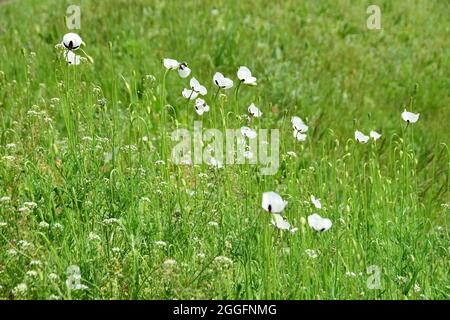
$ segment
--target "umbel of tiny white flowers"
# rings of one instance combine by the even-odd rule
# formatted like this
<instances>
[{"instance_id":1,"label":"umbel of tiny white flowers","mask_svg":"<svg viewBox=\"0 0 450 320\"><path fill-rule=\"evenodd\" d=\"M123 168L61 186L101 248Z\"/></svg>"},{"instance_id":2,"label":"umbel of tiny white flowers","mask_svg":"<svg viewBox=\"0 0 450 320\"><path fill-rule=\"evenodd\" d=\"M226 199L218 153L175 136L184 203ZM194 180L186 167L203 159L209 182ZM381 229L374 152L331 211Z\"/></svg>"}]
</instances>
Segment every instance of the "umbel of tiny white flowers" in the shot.
<instances>
[{"instance_id":1,"label":"umbel of tiny white flowers","mask_svg":"<svg viewBox=\"0 0 450 320\"><path fill-rule=\"evenodd\" d=\"M420 115L419 113L415 114L404 109L404 110L401 115L402 119L409 124L410 123L416 123L418 120Z\"/></svg>"},{"instance_id":2,"label":"umbel of tiny white flowers","mask_svg":"<svg viewBox=\"0 0 450 320\"><path fill-rule=\"evenodd\" d=\"M203 115L204 112L208 112L209 111L209 107L206 103L205 100L201 99L202 98L197 98L195 102L195 109L197 114L199 115Z\"/></svg>"},{"instance_id":3,"label":"umbel of tiny white flowers","mask_svg":"<svg viewBox=\"0 0 450 320\"><path fill-rule=\"evenodd\" d=\"M187 99L193 100L193 99L197 98L198 94L205 95L207 94L207 89L199 83L197 79L193 77L190 81L190 85L191 89L187 89L185 88L182 93L183 97Z\"/></svg>"},{"instance_id":4,"label":"umbel of tiny white flowers","mask_svg":"<svg viewBox=\"0 0 450 320\"><path fill-rule=\"evenodd\" d=\"M250 117L254 117L257 118L261 117L263 113L256 107L254 103L250 103L252 104L248 107L248 113Z\"/></svg>"},{"instance_id":5,"label":"umbel of tiny white flowers","mask_svg":"<svg viewBox=\"0 0 450 320\"><path fill-rule=\"evenodd\" d=\"M331 228L332 224L331 220L326 218L323 218L319 215L315 213L309 216L308 217L308 223L310 227L316 231L322 232L326 231Z\"/></svg>"},{"instance_id":6,"label":"umbel of tiny white flowers","mask_svg":"<svg viewBox=\"0 0 450 320\"><path fill-rule=\"evenodd\" d=\"M280 195L272 191L268 192L263 193L262 198L262 205L263 209L271 213L281 213L284 209L286 206L288 202L282 199Z\"/></svg>"},{"instance_id":7,"label":"umbel of tiny white flowers","mask_svg":"<svg viewBox=\"0 0 450 320\"><path fill-rule=\"evenodd\" d=\"M307 132L309 128L303 121L300 117L296 116L295 116L291 118L291 122L293 126L293 134L295 138L299 141L305 141L307 137L306 132Z\"/></svg>"},{"instance_id":8,"label":"umbel of tiny white flowers","mask_svg":"<svg viewBox=\"0 0 450 320\"><path fill-rule=\"evenodd\" d=\"M369 138L369 136L368 136L357 130L356 129L354 136L355 134L355 138L358 142L363 143L363 144L368 142Z\"/></svg>"},{"instance_id":9,"label":"umbel of tiny white flowers","mask_svg":"<svg viewBox=\"0 0 450 320\"><path fill-rule=\"evenodd\" d=\"M257 85L256 81L257 79L253 76L252 75L251 71L245 66L240 66L237 72L237 76L240 81L245 84L255 86Z\"/></svg>"},{"instance_id":10,"label":"umbel of tiny white flowers","mask_svg":"<svg viewBox=\"0 0 450 320\"><path fill-rule=\"evenodd\" d=\"M185 78L189 76L191 70L187 65L187 63L183 62L181 62L181 63L174 59L166 58L164 59L163 60L163 64L166 69L171 70L178 70L178 73L181 78Z\"/></svg>"}]
</instances>

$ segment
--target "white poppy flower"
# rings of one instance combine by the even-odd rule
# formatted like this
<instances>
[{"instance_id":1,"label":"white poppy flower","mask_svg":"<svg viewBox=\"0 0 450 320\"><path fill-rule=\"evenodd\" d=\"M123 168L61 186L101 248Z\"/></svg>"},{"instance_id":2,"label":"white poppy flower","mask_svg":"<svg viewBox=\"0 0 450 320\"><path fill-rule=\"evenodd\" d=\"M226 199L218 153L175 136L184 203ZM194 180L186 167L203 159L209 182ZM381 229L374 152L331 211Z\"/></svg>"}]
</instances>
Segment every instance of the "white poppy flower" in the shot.
<instances>
[{"instance_id":1,"label":"white poppy flower","mask_svg":"<svg viewBox=\"0 0 450 320\"><path fill-rule=\"evenodd\" d=\"M358 142L363 143L367 143L369 139L369 136L364 135L363 133L357 130L355 132L355 138Z\"/></svg>"},{"instance_id":2,"label":"white poppy flower","mask_svg":"<svg viewBox=\"0 0 450 320\"><path fill-rule=\"evenodd\" d=\"M184 98L191 100L193 100L197 98L198 94L196 91L188 89L184 88L186 89L183 89L182 94Z\"/></svg>"},{"instance_id":3,"label":"white poppy flower","mask_svg":"<svg viewBox=\"0 0 450 320\"><path fill-rule=\"evenodd\" d=\"M178 69L180 64L177 60L168 58L165 58L163 61L164 66L166 69L173 70Z\"/></svg>"},{"instance_id":4,"label":"white poppy flower","mask_svg":"<svg viewBox=\"0 0 450 320\"><path fill-rule=\"evenodd\" d=\"M242 66L238 69L237 74L237 76L239 80L245 84L250 85L256 85L256 78L252 76L251 72L247 67L243 66Z\"/></svg>"},{"instance_id":5,"label":"white poppy flower","mask_svg":"<svg viewBox=\"0 0 450 320\"><path fill-rule=\"evenodd\" d=\"M379 139L382 135L377 132L372 130L369 135L370 135L371 138L375 140L375 141Z\"/></svg>"},{"instance_id":6,"label":"white poppy flower","mask_svg":"<svg viewBox=\"0 0 450 320\"><path fill-rule=\"evenodd\" d=\"M256 131L248 127L241 127L241 134L245 137L252 139L256 138L257 134Z\"/></svg>"},{"instance_id":7,"label":"white poppy flower","mask_svg":"<svg viewBox=\"0 0 450 320\"><path fill-rule=\"evenodd\" d=\"M405 109L401 115L402 118L405 122L410 123L414 123L418 121L420 115L419 113L415 114L411 112L409 112Z\"/></svg>"},{"instance_id":8,"label":"white poppy flower","mask_svg":"<svg viewBox=\"0 0 450 320\"><path fill-rule=\"evenodd\" d=\"M248 108L248 112L251 117L257 117L255 118L261 117L263 113L253 104L255 103L252 103Z\"/></svg>"},{"instance_id":9,"label":"white poppy flower","mask_svg":"<svg viewBox=\"0 0 450 320\"><path fill-rule=\"evenodd\" d=\"M164 59L163 60L163 64L165 68L169 70L173 70L178 69L178 74L179 72L180 77L184 78L188 77L191 71L191 69L187 66L188 65L184 62L181 63L174 59L166 58Z\"/></svg>"},{"instance_id":10,"label":"white poppy flower","mask_svg":"<svg viewBox=\"0 0 450 320\"><path fill-rule=\"evenodd\" d=\"M194 76L190 81L190 86L192 90L204 96L205 95L207 94L207 90L203 85L202 86Z\"/></svg>"},{"instance_id":11,"label":"white poppy flower","mask_svg":"<svg viewBox=\"0 0 450 320\"><path fill-rule=\"evenodd\" d=\"M63 54L66 61L67 61L69 65L79 65L80 63L80 56L75 54L75 53L69 50L66 51L65 50Z\"/></svg>"},{"instance_id":12,"label":"white poppy flower","mask_svg":"<svg viewBox=\"0 0 450 320\"><path fill-rule=\"evenodd\" d=\"M184 63L180 63L178 70L178 72L181 78L185 78L188 77L191 71L191 70L187 65L187 64L183 62Z\"/></svg>"},{"instance_id":13,"label":"white poppy flower","mask_svg":"<svg viewBox=\"0 0 450 320\"><path fill-rule=\"evenodd\" d=\"M293 133L294 137L299 141L305 141L307 137L307 135L298 131L294 128Z\"/></svg>"},{"instance_id":14,"label":"white poppy flower","mask_svg":"<svg viewBox=\"0 0 450 320\"><path fill-rule=\"evenodd\" d=\"M195 109L198 115L202 115L204 112L208 112L209 111L209 107L206 103L205 100L201 99L202 98L197 98L195 102Z\"/></svg>"},{"instance_id":15,"label":"white poppy flower","mask_svg":"<svg viewBox=\"0 0 450 320\"><path fill-rule=\"evenodd\" d=\"M221 89L230 89L232 86L233 88L233 80L230 79L223 76L223 74L219 72L216 72L213 77L213 81L215 85Z\"/></svg>"},{"instance_id":16,"label":"white poppy flower","mask_svg":"<svg viewBox=\"0 0 450 320\"><path fill-rule=\"evenodd\" d=\"M81 38L78 34L74 33L68 33L64 35L63 38L62 44L69 50L76 50L80 47L83 42Z\"/></svg>"},{"instance_id":17,"label":"white poppy flower","mask_svg":"<svg viewBox=\"0 0 450 320\"><path fill-rule=\"evenodd\" d=\"M263 193L262 198L262 207L267 211L271 213L279 213L283 211L286 206L288 202L283 200L280 195L276 193L271 191L272 192L267 192Z\"/></svg>"},{"instance_id":18,"label":"white poppy flower","mask_svg":"<svg viewBox=\"0 0 450 320\"><path fill-rule=\"evenodd\" d=\"M291 121L294 129L299 132L301 133L305 133L307 132L309 127L305 124L301 118L297 116L295 116L291 118Z\"/></svg>"},{"instance_id":19,"label":"white poppy flower","mask_svg":"<svg viewBox=\"0 0 450 320\"><path fill-rule=\"evenodd\" d=\"M321 209L322 207L320 200L314 197L316 196L312 195L311 196L311 201L313 204L317 209Z\"/></svg>"},{"instance_id":20,"label":"white poppy flower","mask_svg":"<svg viewBox=\"0 0 450 320\"><path fill-rule=\"evenodd\" d=\"M283 218L281 214L277 214L276 212L276 214L272 214L272 216L271 223L277 228L281 230L291 230L291 225Z\"/></svg>"},{"instance_id":21,"label":"white poppy flower","mask_svg":"<svg viewBox=\"0 0 450 320\"><path fill-rule=\"evenodd\" d=\"M322 218L322 217L315 213L309 216L308 217L308 223L310 227L317 231L321 232L326 231L331 228L332 224L331 220L326 218Z\"/></svg>"}]
</instances>

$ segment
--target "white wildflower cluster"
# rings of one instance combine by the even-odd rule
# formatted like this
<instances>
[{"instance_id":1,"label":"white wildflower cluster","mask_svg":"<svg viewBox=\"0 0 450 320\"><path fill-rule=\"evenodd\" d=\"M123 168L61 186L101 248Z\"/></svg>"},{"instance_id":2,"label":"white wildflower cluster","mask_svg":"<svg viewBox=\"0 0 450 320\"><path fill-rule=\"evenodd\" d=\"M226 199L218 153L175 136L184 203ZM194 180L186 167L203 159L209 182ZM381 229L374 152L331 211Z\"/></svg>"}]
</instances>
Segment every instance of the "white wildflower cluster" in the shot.
<instances>
[{"instance_id":1,"label":"white wildflower cluster","mask_svg":"<svg viewBox=\"0 0 450 320\"><path fill-rule=\"evenodd\" d=\"M67 274L66 285L70 290L75 291L85 290L89 288L87 286L82 284L81 281L81 273L80 269L78 265L72 265L67 268L66 273Z\"/></svg>"}]
</instances>

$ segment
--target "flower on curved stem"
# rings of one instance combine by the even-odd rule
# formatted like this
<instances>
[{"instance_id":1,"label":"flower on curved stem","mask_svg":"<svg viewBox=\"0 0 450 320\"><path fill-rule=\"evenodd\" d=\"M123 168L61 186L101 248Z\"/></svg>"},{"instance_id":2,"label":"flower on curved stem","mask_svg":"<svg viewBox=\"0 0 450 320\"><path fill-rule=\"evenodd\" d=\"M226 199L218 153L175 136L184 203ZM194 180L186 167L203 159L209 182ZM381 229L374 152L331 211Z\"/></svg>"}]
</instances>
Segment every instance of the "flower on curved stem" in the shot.
<instances>
[{"instance_id":1,"label":"flower on curved stem","mask_svg":"<svg viewBox=\"0 0 450 320\"><path fill-rule=\"evenodd\" d=\"M254 103L252 103L248 108L248 113L250 117L254 117L257 118L261 117L263 113L256 107Z\"/></svg>"},{"instance_id":2,"label":"flower on curved stem","mask_svg":"<svg viewBox=\"0 0 450 320\"><path fill-rule=\"evenodd\" d=\"M205 95L207 94L207 90L203 85L202 86L194 76L190 81L190 85L191 89L184 89L182 93L183 97L187 99L193 100L193 99L197 98L198 94Z\"/></svg>"},{"instance_id":3,"label":"flower on curved stem","mask_svg":"<svg viewBox=\"0 0 450 320\"><path fill-rule=\"evenodd\" d=\"M370 137L364 134L360 131L356 130L354 136L355 134L355 139L360 143L364 144L368 142L369 138Z\"/></svg>"},{"instance_id":4,"label":"flower on curved stem","mask_svg":"<svg viewBox=\"0 0 450 320\"><path fill-rule=\"evenodd\" d=\"M402 119L409 124L410 123L416 123L419 119L420 114L419 113L415 114L404 109L404 110L401 115Z\"/></svg>"},{"instance_id":5,"label":"flower on curved stem","mask_svg":"<svg viewBox=\"0 0 450 320\"><path fill-rule=\"evenodd\" d=\"M203 113L208 112L210 108L209 107L203 99L199 98L195 100L195 110L198 115L203 115Z\"/></svg>"}]
</instances>

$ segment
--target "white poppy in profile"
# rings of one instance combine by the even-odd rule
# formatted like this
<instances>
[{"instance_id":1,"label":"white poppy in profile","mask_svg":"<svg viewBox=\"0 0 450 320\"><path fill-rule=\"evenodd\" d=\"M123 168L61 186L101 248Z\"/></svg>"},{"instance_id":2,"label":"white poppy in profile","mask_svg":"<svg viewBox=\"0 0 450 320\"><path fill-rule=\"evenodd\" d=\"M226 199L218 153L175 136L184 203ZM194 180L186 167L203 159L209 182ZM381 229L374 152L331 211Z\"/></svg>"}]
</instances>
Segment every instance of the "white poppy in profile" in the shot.
<instances>
[{"instance_id":1,"label":"white poppy in profile","mask_svg":"<svg viewBox=\"0 0 450 320\"><path fill-rule=\"evenodd\" d=\"M75 50L79 49L79 48L83 42L81 38L78 34L74 33L68 33L63 36L62 44L65 45L63 46L69 50Z\"/></svg>"},{"instance_id":2,"label":"white poppy in profile","mask_svg":"<svg viewBox=\"0 0 450 320\"><path fill-rule=\"evenodd\" d=\"M322 207L320 200L314 197L316 196L312 195L311 196L311 201L312 203L317 209L321 209Z\"/></svg>"},{"instance_id":3,"label":"white poppy in profile","mask_svg":"<svg viewBox=\"0 0 450 320\"><path fill-rule=\"evenodd\" d=\"M315 213L309 216L308 217L308 223L310 227L317 231L321 232L326 231L331 228L332 224L331 220L326 218L322 218L322 217Z\"/></svg>"},{"instance_id":4,"label":"white poppy in profile","mask_svg":"<svg viewBox=\"0 0 450 320\"><path fill-rule=\"evenodd\" d=\"M403 112L401 115L402 118L405 122L410 123L416 123L418 120L420 115L419 113L415 114L411 112L408 112L405 108Z\"/></svg>"},{"instance_id":5,"label":"white poppy in profile","mask_svg":"<svg viewBox=\"0 0 450 320\"><path fill-rule=\"evenodd\" d=\"M186 88L184 89L183 89L182 93L183 97L187 99L192 100L196 99L198 95L198 93L192 90Z\"/></svg>"},{"instance_id":6,"label":"white poppy in profile","mask_svg":"<svg viewBox=\"0 0 450 320\"><path fill-rule=\"evenodd\" d=\"M287 231L291 230L291 225L283 218L281 214L275 213L276 214L272 214L272 216L271 223L277 228L281 230L287 230Z\"/></svg>"},{"instance_id":7,"label":"white poppy in profile","mask_svg":"<svg viewBox=\"0 0 450 320\"><path fill-rule=\"evenodd\" d=\"M376 141L377 140L380 138L381 138L382 135L377 132L372 130L369 135L370 135L371 138Z\"/></svg>"},{"instance_id":8,"label":"white poppy in profile","mask_svg":"<svg viewBox=\"0 0 450 320\"><path fill-rule=\"evenodd\" d=\"M208 112L210 108L209 107L203 99L199 98L195 100L195 109L197 114L199 115L203 115L203 113Z\"/></svg>"},{"instance_id":9,"label":"white poppy in profile","mask_svg":"<svg viewBox=\"0 0 450 320\"><path fill-rule=\"evenodd\" d=\"M178 69L180 64L177 60L168 58L164 58L166 59L163 59L163 64L166 69L173 70Z\"/></svg>"},{"instance_id":10,"label":"white poppy in profile","mask_svg":"<svg viewBox=\"0 0 450 320\"><path fill-rule=\"evenodd\" d=\"M195 77L192 77L190 81L190 86L192 90L204 96L205 95L207 94L207 89L202 85L199 82Z\"/></svg>"},{"instance_id":11,"label":"white poppy in profile","mask_svg":"<svg viewBox=\"0 0 450 320\"><path fill-rule=\"evenodd\" d=\"M69 65L79 65L80 63L80 56L75 54L75 53L69 50L66 51L65 50L63 54L66 61L67 61Z\"/></svg>"},{"instance_id":12,"label":"white poppy in profile","mask_svg":"<svg viewBox=\"0 0 450 320\"><path fill-rule=\"evenodd\" d=\"M364 135L363 133L357 130L355 132L355 138L358 142L363 143L367 143L369 139L369 136Z\"/></svg>"},{"instance_id":13,"label":"white poppy in profile","mask_svg":"<svg viewBox=\"0 0 450 320\"><path fill-rule=\"evenodd\" d=\"M294 138L295 138L299 141L305 141L307 137L307 135L299 131L298 132L295 128L293 132Z\"/></svg>"},{"instance_id":14,"label":"white poppy in profile","mask_svg":"<svg viewBox=\"0 0 450 320\"><path fill-rule=\"evenodd\" d=\"M257 137L257 135L256 131L248 127L244 127L246 126L242 127L241 128L241 134L245 137L250 138L248 139L253 139Z\"/></svg>"},{"instance_id":15,"label":"white poppy in profile","mask_svg":"<svg viewBox=\"0 0 450 320\"><path fill-rule=\"evenodd\" d=\"M256 118L261 117L263 113L256 107L254 103L252 103L248 108L248 112L250 116L250 117L254 117Z\"/></svg>"},{"instance_id":16,"label":"white poppy in profile","mask_svg":"<svg viewBox=\"0 0 450 320\"><path fill-rule=\"evenodd\" d=\"M216 72L213 77L213 81L215 85L221 89L229 89L233 87L233 80L230 79L225 77L224 76L222 73L218 72Z\"/></svg>"},{"instance_id":17,"label":"white poppy in profile","mask_svg":"<svg viewBox=\"0 0 450 320\"><path fill-rule=\"evenodd\" d=\"M291 119L291 122L295 131L297 131L301 133L305 133L308 131L309 127L305 124L301 118L297 116L293 116Z\"/></svg>"},{"instance_id":18,"label":"white poppy in profile","mask_svg":"<svg viewBox=\"0 0 450 320\"><path fill-rule=\"evenodd\" d=\"M262 198L262 207L267 211L271 213L279 213L283 211L286 206L288 202L283 200L280 195L274 192L270 191L271 192L267 192L263 193Z\"/></svg>"},{"instance_id":19,"label":"white poppy in profile","mask_svg":"<svg viewBox=\"0 0 450 320\"><path fill-rule=\"evenodd\" d=\"M174 59L166 58L164 59L163 60L163 64L165 68L169 70L173 70L178 69L178 74L179 72L180 77L184 78L188 77L191 71L191 70L187 65L187 63L183 62L181 63Z\"/></svg>"},{"instance_id":20,"label":"white poppy in profile","mask_svg":"<svg viewBox=\"0 0 450 320\"><path fill-rule=\"evenodd\" d=\"M238 69L237 74L237 76L239 80L245 84L250 85L257 85L256 80L258 80L254 77L253 77L251 72L246 66L242 66Z\"/></svg>"}]
</instances>

